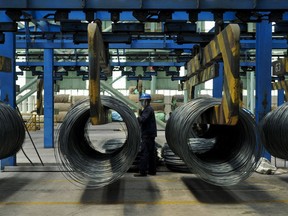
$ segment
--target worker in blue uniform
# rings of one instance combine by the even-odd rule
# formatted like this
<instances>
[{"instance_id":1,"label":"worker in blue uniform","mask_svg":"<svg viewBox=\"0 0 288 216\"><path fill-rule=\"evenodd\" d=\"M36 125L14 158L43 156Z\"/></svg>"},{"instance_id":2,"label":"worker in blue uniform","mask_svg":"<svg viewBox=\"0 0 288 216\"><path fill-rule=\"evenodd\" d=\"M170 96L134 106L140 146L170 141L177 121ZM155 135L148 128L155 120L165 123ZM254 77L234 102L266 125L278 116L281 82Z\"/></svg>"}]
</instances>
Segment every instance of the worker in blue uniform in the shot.
<instances>
[{"instance_id":1,"label":"worker in blue uniform","mask_svg":"<svg viewBox=\"0 0 288 216\"><path fill-rule=\"evenodd\" d=\"M141 104L142 108L143 109L139 112L138 121L140 125L141 129L141 141L140 150L139 173L135 174L134 176L136 177L147 176L147 174L152 175L156 175L156 156L157 158L156 151L155 138L157 135L157 131L155 115L154 110L150 104L151 100L151 95L144 93L140 96L139 100Z\"/></svg>"}]
</instances>

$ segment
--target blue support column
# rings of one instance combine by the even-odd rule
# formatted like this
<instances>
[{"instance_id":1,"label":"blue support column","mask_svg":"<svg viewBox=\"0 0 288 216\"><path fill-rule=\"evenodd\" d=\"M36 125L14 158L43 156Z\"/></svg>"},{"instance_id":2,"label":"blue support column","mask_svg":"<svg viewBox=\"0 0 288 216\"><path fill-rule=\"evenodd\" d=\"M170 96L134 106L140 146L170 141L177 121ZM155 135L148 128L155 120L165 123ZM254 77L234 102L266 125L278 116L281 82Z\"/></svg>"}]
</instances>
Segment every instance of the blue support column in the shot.
<instances>
[{"instance_id":1,"label":"blue support column","mask_svg":"<svg viewBox=\"0 0 288 216\"><path fill-rule=\"evenodd\" d=\"M261 22L256 24L256 98L255 113L256 121L258 124L266 114L271 111L271 72L272 50L272 24L268 20L264 20ZM271 155L266 151L263 156L269 160L271 160Z\"/></svg>"},{"instance_id":2,"label":"blue support column","mask_svg":"<svg viewBox=\"0 0 288 216\"><path fill-rule=\"evenodd\" d=\"M284 102L284 90L282 89L280 90L278 90L277 103L278 106L282 105Z\"/></svg>"},{"instance_id":3,"label":"blue support column","mask_svg":"<svg viewBox=\"0 0 288 216\"><path fill-rule=\"evenodd\" d=\"M11 58L12 62L12 71L10 72L1 72L0 70L0 100L5 102L11 106L14 107L16 106L16 91L15 87L16 83L15 81L16 76L15 69L15 37L14 33L5 33L5 43L0 45L0 55L6 57ZM15 166L16 164L16 156L13 156L0 160L1 167L1 171L6 166ZM6 17L5 11L0 11L0 22L11 22L10 18Z\"/></svg>"},{"instance_id":4,"label":"blue support column","mask_svg":"<svg viewBox=\"0 0 288 216\"><path fill-rule=\"evenodd\" d=\"M223 71L224 73L223 63L219 63L219 76L213 79L213 97L216 98L222 98L223 82Z\"/></svg>"},{"instance_id":5,"label":"blue support column","mask_svg":"<svg viewBox=\"0 0 288 216\"><path fill-rule=\"evenodd\" d=\"M44 148L53 148L54 146L54 87L53 70L54 62L53 53L53 49L45 49L44 52Z\"/></svg>"}]
</instances>

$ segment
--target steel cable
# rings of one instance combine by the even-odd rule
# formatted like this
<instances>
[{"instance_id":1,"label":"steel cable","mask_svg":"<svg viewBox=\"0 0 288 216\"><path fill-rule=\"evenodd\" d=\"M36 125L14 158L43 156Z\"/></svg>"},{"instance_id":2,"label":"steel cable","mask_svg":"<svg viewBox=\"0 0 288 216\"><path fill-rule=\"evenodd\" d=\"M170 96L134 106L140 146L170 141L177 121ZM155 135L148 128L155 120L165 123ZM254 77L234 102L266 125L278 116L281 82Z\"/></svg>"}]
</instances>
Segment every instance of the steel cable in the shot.
<instances>
[{"instance_id":1,"label":"steel cable","mask_svg":"<svg viewBox=\"0 0 288 216\"><path fill-rule=\"evenodd\" d=\"M288 140L288 123L287 125L288 119L288 103L285 103L280 106L274 110L268 113L261 121L259 125L261 131L261 135L263 138L265 147L268 152L275 157L287 160L288 158L288 144L287 146Z\"/></svg>"},{"instance_id":2,"label":"steel cable","mask_svg":"<svg viewBox=\"0 0 288 216\"><path fill-rule=\"evenodd\" d=\"M24 142L25 136L25 131L22 120L15 109L14 109L10 106L0 101L0 159L6 158L15 155L21 148Z\"/></svg>"},{"instance_id":3,"label":"steel cable","mask_svg":"<svg viewBox=\"0 0 288 216\"><path fill-rule=\"evenodd\" d=\"M101 96L101 102L105 109L110 109L118 112L126 126L127 132L125 139L117 139L113 138L112 134L103 134L107 139L103 142L102 140L102 151L94 147L100 144L96 134L96 140L92 138L93 131L89 130L90 108L90 100L84 100L74 105L64 118L63 123L59 128L59 132L56 138L58 140L57 143L55 155L60 168L65 177L73 183L79 186L83 185L89 188L96 188L105 186L119 179L129 169L136 157L140 146L140 130L138 122L134 113L127 105L120 101L109 96Z\"/></svg>"},{"instance_id":4,"label":"steel cable","mask_svg":"<svg viewBox=\"0 0 288 216\"><path fill-rule=\"evenodd\" d=\"M18 107L17 105L16 108L17 112L18 112L23 124L25 130L29 137L35 151L40 161L42 166L44 166L44 164L40 155L32 138L28 128L26 124L25 125L23 117ZM26 158L30 163L33 167L34 165L34 164L28 156L22 147L21 146L21 150Z\"/></svg>"},{"instance_id":5,"label":"steel cable","mask_svg":"<svg viewBox=\"0 0 288 216\"><path fill-rule=\"evenodd\" d=\"M200 118L205 112L217 105L221 104L220 99L210 98L198 98L176 109L172 114L166 125L165 135L167 142L170 147L185 163L192 172L196 174L205 181L211 184L222 186L234 185L250 176L258 164L257 163L261 156L263 148L260 139L259 133L254 120L250 112L245 109L240 109L238 123L234 126L223 125L201 124Z\"/></svg>"}]
</instances>

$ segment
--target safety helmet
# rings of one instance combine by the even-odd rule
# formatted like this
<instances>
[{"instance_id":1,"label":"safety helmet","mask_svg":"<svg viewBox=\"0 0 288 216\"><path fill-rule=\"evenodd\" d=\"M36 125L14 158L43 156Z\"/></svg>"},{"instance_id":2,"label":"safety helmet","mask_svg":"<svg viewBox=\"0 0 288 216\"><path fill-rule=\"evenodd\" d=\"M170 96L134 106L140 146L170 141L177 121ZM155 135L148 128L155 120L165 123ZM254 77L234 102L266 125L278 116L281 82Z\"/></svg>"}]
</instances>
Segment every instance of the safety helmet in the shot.
<instances>
[{"instance_id":1,"label":"safety helmet","mask_svg":"<svg viewBox=\"0 0 288 216\"><path fill-rule=\"evenodd\" d=\"M151 95L149 94L144 93L142 94L141 95L139 99L140 101L143 100L151 100Z\"/></svg>"}]
</instances>

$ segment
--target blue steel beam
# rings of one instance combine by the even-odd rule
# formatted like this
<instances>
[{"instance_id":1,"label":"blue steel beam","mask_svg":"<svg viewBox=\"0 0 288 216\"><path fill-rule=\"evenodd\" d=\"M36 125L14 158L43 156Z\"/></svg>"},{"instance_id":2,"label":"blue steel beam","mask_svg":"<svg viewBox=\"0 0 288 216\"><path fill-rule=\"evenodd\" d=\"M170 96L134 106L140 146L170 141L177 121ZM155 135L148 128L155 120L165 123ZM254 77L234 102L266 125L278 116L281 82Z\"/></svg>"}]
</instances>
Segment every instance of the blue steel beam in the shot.
<instances>
[{"instance_id":1,"label":"blue steel beam","mask_svg":"<svg viewBox=\"0 0 288 216\"><path fill-rule=\"evenodd\" d=\"M166 66L173 67L175 66L176 67L184 66L185 62L143 62L110 62L110 66L131 66L129 67L136 66L157 66L162 67ZM65 66L89 66L88 62L83 62L54 62L54 66L62 67ZM16 62L16 65L19 66L44 66L44 62Z\"/></svg>"},{"instance_id":2,"label":"blue steel beam","mask_svg":"<svg viewBox=\"0 0 288 216\"><path fill-rule=\"evenodd\" d=\"M26 13L30 13L32 17L37 20L40 20L46 17L52 18L51 14L55 14L55 11L40 11L36 10L38 11L30 11ZM119 12L119 21L137 21L137 19L133 16L132 11L121 11L123 12ZM111 13L107 11L98 11L94 13L94 17L95 19L99 19L103 21L111 21ZM185 11L176 11L172 13L172 19L175 20L182 20L186 21L189 20L189 14ZM86 19L85 14L83 11L71 11L68 16L70 20L84 20ZM209 12L200 12L199 10L198 17L197 21L214 21L214 17L213 13ZM223 20L225 21L229 21L237 19L236 15L235 17L235 12L229 12L231 11L227 12L224 12L223 16Z\"/></svg>"},{"instance_id":3,"label":"blue steel beam","mask_svg":"<svg viewBox=\"0 0 288 216\"><path fill-rule=\"evenodd\" d=\"M115 43L113 43L109 44L109 48L112 49L192 49L195 44L178 44L172 40L161 39L159 40L148 39L146 40L133 40L131 44Z\"/></svg>"},{"instance_id":4,"label":"blue steel beam","mask_svg":"<svg viewBox=\"0 0 288 216\"><path fill-rule=\"evenodd\" d=\"M178 44L172 40L151 40L149 39L145 40L138 39L140 40L133 40L131 44L119 43L113 43L109 44L109 49L188 49L186 50L192 49L195 44ZM38 40L35 42L26 42L28 41L18 39L16 43L16 48L19 49L88 49L88 44L74 44L72 40L55 40L52 42L44 42L47 40ZM286 39L274 39L272 42L272 49L287 49L288 47ZM256 40L240 40L240 49L256 49Z\"/></svg>"},{"instance_id":5,"label":"blue steel beam","mask_svg":"<svg viewBox=\"0 0 288 216\"><path fill-rule=\"evenodd\" d=\"M257 23L256 28L256 101L255 112L256 122L259 123L266 114L271 111L271 89L272 91L271 82L271 70L272 62L271 64L272 52L272 24L268 20L264 20L260 23ZM271 155L266 151L263 156L269 160L271 160Z\"/></svg>"},{"instance_id":6,"label":"blue steel beam","mask_svg":"<svg viewBox=\"0 0 288 216\"><path fill-rule=\"evenodd\" d=\"M272 42L272 49L287 49L288 47L287 43L287 39L273 39ZM257 44L256 40L248 40L242 39L244 40L240 40L240 49L256 49L256 44Z\"/></svg>"},{"instance_id":7,"label":"blue steel beam","mask_svg":"<svg viewBox=\"0 0 288 216\"><path fill-rule=\"evenodd\" d=\"M27 13L31 14L32 17L36 20L47 19L46 17L51 18L49 19L53 18L52 14L55 14L55 11L42 11L36 10L38 11L28 11ZM214 16L212 12L204 11L196 11L199 12L197 21L214 21ZM98 11L94 13L94 17L95 19L99 19L103 21L111 21L111 13L107 11L103 10L104 11ZM133 16L132 11L121 11L123 12L119 12L119 21L137 21L137 19ZM174 11L172 14L172 20L182 20L186 21L189 20L189 14L185 11ZM71 20L86 20L85 13L82 11L71 11L67 17ZM237 20L236 13L232 11L228 11L223 13L223 20L226 21L230 21ZM283 20L288 20L288 12L284 12L283 16ZM176 8L173 10L177 10Z\"/></svg>"},{"instance_id":8,"label":"blue steel beam","mask_svg":"<svg viewBox=\"0 0 288 216\"><path fill-rule=\"evenodd\" d=\"M6 57L11 58L12 62L12 71L10 72L1 72L0 70L0 100L3 101L8 104L12 107L16 108L16 90L15 86L16 86L15 80L16 76L15 67L15 38L14 33L5 33L5 42L4 44L0 44L0 55ZM16 164L16 156L12 156L1 160L0 159L1 171L6 166L15 166ZM6 16L4 11L0 11L0 22L11 22L11 20Z\"/></svg>"},{"instance_id":9,"label":"blue steel beam","mask_svg":"<svg viewBox=\"0 0 288 216\"><path fill-rule=\"evenodd\" d=\"M65 41L67 42L57 40L52 42L53 41L45 42L47 40L40 40L36 42L32 42L20 41L18 40L16 43L16 48L19 49L88 49L88 44L74 44L73 41Z\"/></svg>"},{"instance_id":10,"label":"blue steel beam","mask_svg":"<svg viewBox=\"0 0 288 216\"><path fill-rule=\"evenodd\" d=\"M54 146L54 86L53 71L54 67L53 54L53 49L45 49L44 52L44 147L47 148L53 148Z\"/></svg>"},{"instance_id":11,"label":"blue steel beam","mask_svg":"<svg viewBox=\"0 0 288 216\"><path fill-rule=\"evenodd\" d=\"M279 91L278 89L277 103L278 106L282 105L285 101L284 100L285 96L283 95L285 94L284 89L280 89Z\"/></svg>"},{"instance_id":12,"label":"blue steel beam","mask_svg":"<svg viewBox=\"0 0 288 216\"><path fill-rule=\"evenodd\" d=\"M113 43L109 44L109 49L192 49L194 45L195 44L178 44L172 40L152 40L148 39L146 40L142 39L144 40L133 40L131 44L119 43ZM50 48L55 49L88 49L88 44L74 44L73 41L66 40L60 41L62 40L56 40L48 42L44 42L47 40L38 40L35 42L27 42L24 40L17 40L16 47L18 49L46 49Z\"/></svg>"},{"instance_id":13,"label":"blue steel beam","mask_svg":"<svg viewBox=\"0 0 288 216\"><path fill-rule=\"evenodd\" d=\"M36 10L38 11L30 11L26 13L30 13L34 20L39 20L48 19L44 17L47 17L51 19L55 13L55 11L40 11ZM172 20L185 21L189 20L189 14L185 11L176 11L172 13ZM214 21L214 16L212 12L204 11L199 11L197 20L200 21ZM121 11L123 12L119 12L119 21L137 21L137 19L133 16L132 11ZM99 19L103 21L111 21L111 13L107 11L98 11L94 13L94 17L95 19ZM82 11L71 11L67 17L71 20L86 20L85 13ZM226 21L230 21L238 19L235 14L237 13L229 11L223 13L223 20ZM282 17L286 17L286 19L288 19L288 13L284 13L287 14L287 15Z\"/></svg>"},{"instance_id":14,"label":"blue steel beam","mask_svg":"<svg viewBox=\"0 0 288 216\"><path fill-rule=\"evenodd\" d=\"M34 10L54 10L58 9L69 10L82 10L86 9L95 10L142 10L188 10L215 10L219 9L228 10L275 10L283 10L288 9L288 0L263 0L259 1L251 0L234 1L220 0L188 0L177 0L179 1L171 0L135 0L131 1L119 0L85 0L87 1L79 0L51 0L47 1L31 0L0 0L0 9L11 9Z\"/></svg>"},{"instance_id":15,"label":"blue steel beam","mask_svg":"<svg viewBox=\"0 0 288 216\"><path fill-rule=\"evenodd\" d=\"M110 66L114 66L131 67L135 66L144 67L152 66L165 67L180 67L185 65L187 63L185 62L151 62L145 61L147 62L110 62ZM54 62L54 64L52 65L59 67L69 66L73 67L80 66L89 66L88 62L80 61L82 62ZM19 66L44 66L44 62L16 62L16 65ZM241 61L240 66L255 66L255 62L242 62Z\"/></svg>"}]
</instances>

